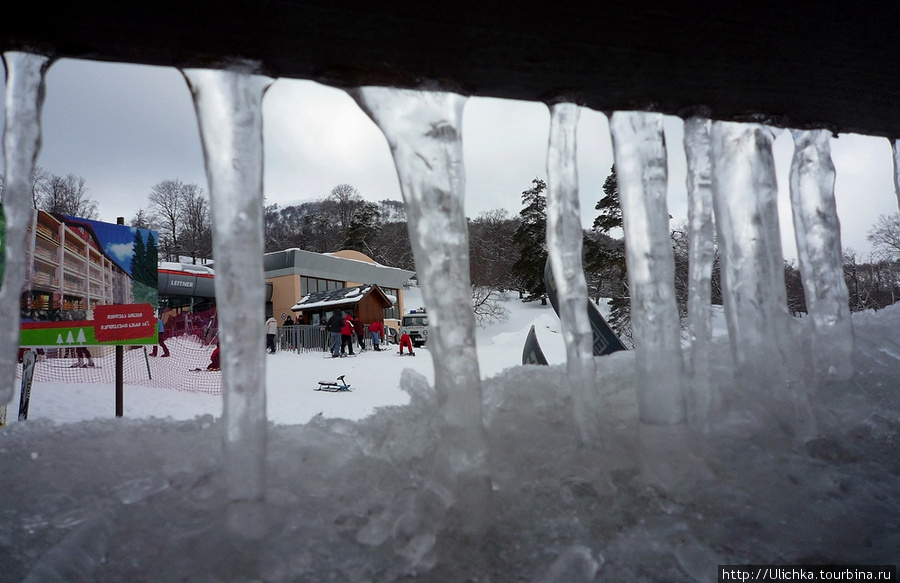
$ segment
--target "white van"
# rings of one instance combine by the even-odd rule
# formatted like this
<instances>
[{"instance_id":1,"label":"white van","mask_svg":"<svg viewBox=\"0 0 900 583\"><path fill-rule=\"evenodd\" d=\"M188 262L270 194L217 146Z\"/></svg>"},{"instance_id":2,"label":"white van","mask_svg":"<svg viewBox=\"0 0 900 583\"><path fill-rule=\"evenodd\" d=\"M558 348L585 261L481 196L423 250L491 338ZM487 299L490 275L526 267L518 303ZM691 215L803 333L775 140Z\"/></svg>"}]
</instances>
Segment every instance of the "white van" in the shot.
<instances>
[{"instance_id":1,"label":"white van","mask_svg":"<svg viewBox=\"0 0 900 583\"><path fill-rule=\"evenodd\" d=\"M400 332L401 335L408 334L414 347L418 348L426 343L429 331L428 316L425 308L420 308L413 310L409 310L402 318Z\"/></svg>"}]
</instances>

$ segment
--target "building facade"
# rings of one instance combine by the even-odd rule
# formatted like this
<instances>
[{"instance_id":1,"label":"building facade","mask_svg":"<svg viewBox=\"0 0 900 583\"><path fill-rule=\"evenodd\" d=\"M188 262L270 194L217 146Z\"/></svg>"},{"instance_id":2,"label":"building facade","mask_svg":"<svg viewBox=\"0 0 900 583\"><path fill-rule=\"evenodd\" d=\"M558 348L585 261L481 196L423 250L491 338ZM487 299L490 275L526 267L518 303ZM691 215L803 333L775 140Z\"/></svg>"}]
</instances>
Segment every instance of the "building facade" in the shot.
<instances>
[{"instance_id":1,"label":"building facade","mask_svg":"<svg viewBox=\"0 0 900 583\"><path fill-rule=\"evenodd\" d=\"M271 287L271 295L267 298L266 315L273 315L281 326L288 316L295 317L296 313L291 310L303 297L311 293L342 289L369 284L376 284L392 304L383 309L382 316L386 324L398 326L403 310L403 286L415 273L411 271L380 265L363 253L347 250L323 254L297 249L288 249L265 254L264 263L266 281Z\"/></svg>"},{"instance_id":2,"label":"building facade","mask_svg":"<svg viewBox=\"0 0 900 583\"><path fill-rule=\"evenodd\" d=\"M134 303L132 278L108 256L88 223L40 211L33 213L26 244L26 289L21 293L22 320L85 320L87 312L101 305Z\"/></svg>"}]
</instances>

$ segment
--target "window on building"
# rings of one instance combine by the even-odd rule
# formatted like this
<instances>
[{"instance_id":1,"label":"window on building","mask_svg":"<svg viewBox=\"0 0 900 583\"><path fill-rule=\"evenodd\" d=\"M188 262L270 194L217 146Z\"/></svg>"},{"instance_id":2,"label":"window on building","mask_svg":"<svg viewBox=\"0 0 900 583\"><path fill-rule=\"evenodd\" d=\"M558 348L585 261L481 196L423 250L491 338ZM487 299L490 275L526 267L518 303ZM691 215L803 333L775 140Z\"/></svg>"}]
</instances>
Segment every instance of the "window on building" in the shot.
<instances>
[{"instance_id":1,"label":"window on building","mask_svg":"<svg viewBox=\"0 0 900 583\"><path fill-rule=\"evenodd\" d=\"M382 290L388 297L393 299L394 304L389 308L385 308L383 312L383 319L400 319L399 307L397 303L399 296L399 290L395 288L391 288L381 287Z\"/></svg>"},{"instance_id":2,"label":"window on building","mask_svg":"<svg viewBox=\"0 0 900 583\"><path fill-rule=\"evenodd\" d=\"M320 278L307 277L301 276L301 297L307 294L315 292L332 290L335 289L340 289L344 287L344 282Z\"/></svg>"}]
</instances>

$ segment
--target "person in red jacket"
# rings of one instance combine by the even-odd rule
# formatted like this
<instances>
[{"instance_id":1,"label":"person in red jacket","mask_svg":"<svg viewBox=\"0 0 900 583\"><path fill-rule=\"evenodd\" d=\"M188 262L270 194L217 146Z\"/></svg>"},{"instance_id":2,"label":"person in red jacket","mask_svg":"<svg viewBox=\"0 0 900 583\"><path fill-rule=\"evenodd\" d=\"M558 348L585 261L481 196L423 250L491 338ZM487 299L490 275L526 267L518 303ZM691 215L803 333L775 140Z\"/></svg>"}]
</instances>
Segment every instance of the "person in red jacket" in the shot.
<instances>
[{"instance_id":1,"label":"person in red jacket","mask_svg":"<svg viewBox=\"0 0 900 583\"><path fill-rule=\"evenodd\" d=\"M210 362L206 370L213 371L220 371L220 347L218 341L216 347L211 354L210 358Z\"/></svg>"},{"instance_id":2,"label":"person in red jacket","mask_svg":"<svg viewBox=\"0 0 900 583\"><path fill-rule=\"evenodd\" d=\"M409 354L414 356L413 345L409 334L405 333L401 335L399 345L399 354L403 355L403 349L405 345L408 348Z\"/></svg>"},{"instance_id":3,"label":"person in red jacket","mask_svg":"<svg viewBox=\"0 0 900 583\"><path fill-rule=\"evenodd\" d=\"M369 332L371 335L373 342L373 346L375 351L380 351L380 343L383 338L384 330L383 325L381 321L375 321L369 325Z\"/></svg>"},{"instance_id":4,"label":"person in red jacket","mask_svg":"<svg viewBox=\"0 0 900 583\"><path fill-rule=\"evenodd\" d=\"M341 355L345 356L345 347L347 347L349 351L349 355L354 355L352 339L353 329L353 315L348 313L345 317L343 326L341 330Z\"/></svg>"}]
</instances>

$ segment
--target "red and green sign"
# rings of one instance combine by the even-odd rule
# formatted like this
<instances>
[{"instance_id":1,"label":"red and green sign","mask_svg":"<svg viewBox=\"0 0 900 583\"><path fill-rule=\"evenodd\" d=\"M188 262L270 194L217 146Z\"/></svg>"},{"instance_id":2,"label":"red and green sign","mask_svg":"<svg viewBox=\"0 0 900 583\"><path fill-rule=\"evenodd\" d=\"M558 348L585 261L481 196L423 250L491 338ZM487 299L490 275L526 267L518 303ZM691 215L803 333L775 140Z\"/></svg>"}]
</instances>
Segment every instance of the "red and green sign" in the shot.
<instances>
[{"instance_id":1,"label":"red and green sign","mask_svg":"<svg viewBox=\"0 0 900 583\"><path fill-rule=\"evenodd\" d=\"M157 341L157 322L151 304L123 304L121 305L99 305L94 311L94 320L59 322L23 322L21 327L20 344L24 346L54 346L63 347L85 345L131 345Z\"/></svg>"}]
</instances>

